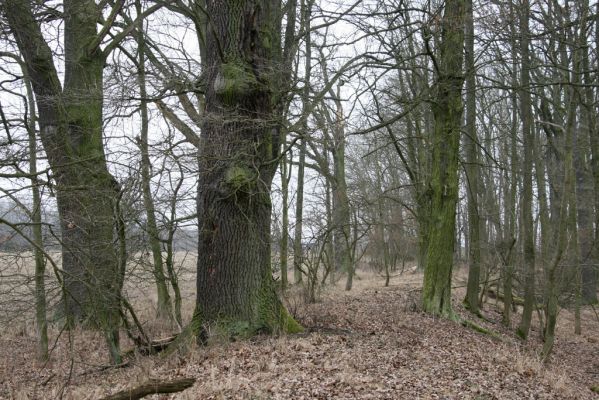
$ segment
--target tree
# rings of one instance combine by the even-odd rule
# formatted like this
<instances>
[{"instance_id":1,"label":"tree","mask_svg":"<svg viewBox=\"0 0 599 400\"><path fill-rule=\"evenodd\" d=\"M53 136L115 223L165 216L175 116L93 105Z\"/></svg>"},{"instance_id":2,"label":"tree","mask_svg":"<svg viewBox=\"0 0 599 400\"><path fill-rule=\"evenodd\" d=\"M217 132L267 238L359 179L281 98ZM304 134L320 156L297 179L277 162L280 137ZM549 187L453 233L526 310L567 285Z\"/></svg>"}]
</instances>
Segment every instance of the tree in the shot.
<instances>
[{"instance_id":1,"label":"tree","mask_svg":"<svg viewBox=\"0 0 599 400\"><path fill-rule=\"evenodd\" d=\"M580 234L581 239L580 244L582 267L582 302L592 304L598 301L597 296L599 269L597 268L598 252L593 244L598 240L599 224L595 223L595 228L593 233L593 210L595 219L599 221L599 140L597 133L597 115L594 109L594 92L589 55L589 47L585 46L582 50L582 79L585 86L581 102L583 125L587 135L577 135L577 156L575 161L577 166L577 195L581 198L578 202L578 218L582 228ZM599 20L596 19L595 24L596 46L599 41ZM589 8L588 1L583 1L583 7Z\"/></svg>"},{"instance_id":2,"label":"tree","mask_svg":"<svg viewBox=\"0 0 599 400\"><path fill-rule=\"evenodd\" d=\"M138 56L137 65L138 69L137 73L139 84L141 102L140 106L141 126L140 134L138 144L140 148L141 156L141 181L144 207L146 212L146 228L148 235L148 240L152 255L154 276L157 290L157 312L159 317L168 318L172 318L172 308L165 275L163 263L159 232L156 220L156 215L154 202L151 190L151 165L149 153L148 138L148 112L145 63L146 59L145 52L144 24L142 19L139 19L137 37ZM142 13L142 9L140 0L136 0L136 10L138 16Z\"/></svg>"},{"instance_id":3,"label":"tree","mask_svg":"<svg viewBox=\"0 0 599 400\"><path fill-rule=\"evenodd\" d=\"M434 122L432 141L432 166L429 184L430 188L431 208L423 291L423 309L429 313L453 318L451 303L451 280L455 239L455 229L456 207L458 199L458 162L460 135L463 110L461 92L464 79L462 69L466 5L464 0L449 0L445 2L441 26L442 31L438 59L431 52L436 70L435 97L432 107Z\"/></svg>"},{"instance_id":4,"label":"tree","mask_svg":"<svg viewBox=\"0 0 599 400\"><path fill-rule=\"evenodd\" d=\"M466 67L467 71L466 88L466 136L465 141L467 164L466 168L468 201L469 255L469 271L466 297L464 301L467 307L476 315L479 311L478 303L481 260L479 203L478 199L479 191L478 143L476 125L475 69L474 56L474 20L472 0L467 0L467 18L465 39L466 43Z\"/></svg>"},{"instance_id":5,"label":"tree","mask_svg":"<svg viewBox=\"0 0 599 400\"><path fill-rule=\"evenodd\" d=\"M308 120L307 115L305 115L302 121L301 128L301 135L299 149L299 156L297 172L297 179L296 202L293 250L294 282L297 284L302 282L303 246L302 240L304 204L304 190L306 153L306 149L308 138ZM306 0L301 2L302 8L302 21L306 31L305 40L305 59L304 86L302 92L302 114L306 114L308 109L309 108L310 80L312 65L311 55L312 45L310 27L311 10L313 2L312 0ZM286 41L290 33L288 29L286 35Z\"/></svg>"},{"instance_id":6,"label":"tree","mask_svg":"<svg viewBox=\"0 0 599 400\"><path fill-rule=\"evenodd\" d=\"M259 331L297 331L302 329L287 312L276 294L270 263L271 184L278 164L280 138L277 127L276 102L281 82L281 38L280 34L281 12L280 1L271 0L263 2L253 1L231 2L207 2L206 12L210 17L211 32L206 35L206 111L199 148L200 170L197 201L199 225L196 320L202 324L217 324L233 334L249 334Z\"/></svg>"},{"instance_id":7,"label":"tree","mask_svg":"<svg viewBox=\"0 0 599 400\"><path fill-rule=\"evenodd\" d=\"M532 193L532 171L533 163L532 156L534 135L532 131L532 118L530 84L529 27L529 7L528 0L524 0L518 9L520 34L521 77L519 94L520 98L520 112L522 120L522 129L524 152L522 167L523 181L522 210L522 234L524 250L525 277L524 286L525 291L524 298L525 302L521 321L517 331L518 335L523 338L527 337L530 327L532 313L535 301L534 293L535 271L535 249L533 227L532 206L533 202Z\"/></svg>"},{"instance_id":8,"label":"tree","mask_svg":"<svg viewBox=\"0 0 599 400\"><path fill-rule=\"evenodd\" d=\"M84 320L104 333L108 343L112 360L119 363L118 327L120 320L120 295L122 280L115 245L114 228L115 224L114 211L120 188L108 170L103 145L102 129L103 71L107 55L124 35L119 35L104 49L100 48L111 27L117 12L123 5L118 1L101 30L97 31L97 22L100 12L94 1L64 1L64 20L65 65L64 86L60 81L52 52L42 33L40 25L35 19L31 3L25 0L7 0L4 9L9 24L25 63L36 96L41 140L53 171L61 226L62 263L67 296L63 300L64 311L70 325Z\"/></svg>"},{"instance_id":9,"label":"tree","mask_svg":"<svg viewBox=\"0 0 599 400\"><path fill-rule=\"evenodd\" d=\"M31 192L32 204L31 209L25 209L32 223L31 231L32 237L31 242L35 265L35 317L38 336L38 359L43 360L48 360L48 343L47 310L45 276L46 259L44 248L42 226L42 199L41 190L42 184L38 175L37 161L38 157L38 144L36 136L37 122L37 115L33 90L26 66L20 57L11 53L0 52L0 56L12 59L18 64L22 72L26 95L23 100L26 104L26 113L23 117L24 126L27 132L28 170L31 186ZM0 112L9 138L11 137L8 125L0 105Z\"/></svg>"}]
</instances>

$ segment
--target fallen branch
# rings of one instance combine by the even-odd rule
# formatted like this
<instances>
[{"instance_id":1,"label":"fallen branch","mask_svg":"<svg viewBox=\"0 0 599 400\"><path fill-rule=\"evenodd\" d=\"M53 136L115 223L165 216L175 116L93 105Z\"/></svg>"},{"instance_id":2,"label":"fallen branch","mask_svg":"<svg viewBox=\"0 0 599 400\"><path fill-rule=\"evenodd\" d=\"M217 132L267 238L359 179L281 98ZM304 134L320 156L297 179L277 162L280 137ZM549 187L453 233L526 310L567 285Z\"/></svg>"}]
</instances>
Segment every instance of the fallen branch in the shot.
<instances>
[{"instance_id":1,"label":"fallen branch","mask_svg":"<svg viewBox=\"0 0 599 400\"><path fill-rule=\"evenodd\" d=\"M153 340L148 344L143 339L138 337L133 339L137 346L135 348L127 351L123 354L123 357L129 357L137 353L145 356L159 353L167 348L171 343L175 341L178 335L174 335L163 339Z\"/></svg>"},{"instance_id":2,"label":"fallen branch","mask_svg":"<svg viewBox=\"0 0 599 400\"><path fill-rule=\"evenodd\" d=\"M184 378L168 381L163 381L152 379L145 383L134 388L124 390L103 398L100 400L133 400L140 399L146 396L154 394L174 393L183 391L192 386L196 380L195 378Z\"/></svg>"},{"instance_id":3,"label":"fallen branch","mask_svg":"<svg viewBox=\"0 0 599 400\"><path fill-rule=\"evenodd\" d=\"M79 376L83 376L108 370L111 369L115 369L126 368L130 366L129 360L124 362L119 364L114 364L98 366L97 368L93 368L86 371L80 373Z\"/></svg>"}]
</instances>

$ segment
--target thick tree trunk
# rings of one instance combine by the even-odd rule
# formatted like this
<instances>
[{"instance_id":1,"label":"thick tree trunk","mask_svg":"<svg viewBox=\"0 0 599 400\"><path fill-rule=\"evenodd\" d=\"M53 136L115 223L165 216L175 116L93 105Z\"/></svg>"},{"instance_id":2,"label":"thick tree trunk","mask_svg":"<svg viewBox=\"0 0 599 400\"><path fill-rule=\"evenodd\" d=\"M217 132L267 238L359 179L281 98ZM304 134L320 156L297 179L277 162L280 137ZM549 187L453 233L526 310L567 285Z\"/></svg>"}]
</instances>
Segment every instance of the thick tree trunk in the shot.
<instances>
[{"instance_id":1,"label":"thick tree trunk","mask_svg":"<svg viewBox=\"0 0 599 400\"><path fill-rule=\"evenodd\" d=\"M207 2L207 9L212 21L212 34L207 35L207 67L206 116L199 150L200 170L197 201L199 222L199 231L196 316L202 324L216 324L232 335L244 335L262 331L296 331L302 329L289 315L277 297L271 271L270 237L271 207L270 191L279 149L279 139L273 94L278 88L280 71L275 62L280 59L280 2L272 1Z\"/></svg>"},{"instance_id":2,"label":"thick tree trunk","mask_svg":"<svg viewBox=\"0 0 599 400\"><path fill-rule=\"evenodd\" d=\"M108 171L103 147L102 128L103 75L105 57L99 48L89 48L96 38L97 7L94 1L64 2L65 64L64 88L61 88L50 48L46 42L27 2L23 0L8 0L5 5L6 15L28 69L38 105L41 139L54 175L62 236L62 260L66 297L63 303L68 322L84 321L105 332L114 362L119 362L118 333L121 282L118 268L114 236L114 208L119 189L118 184Z\"/></svg>"},{"instance_id":3,"label":"thick tree trunk","mask_svg":"<svg viewBox=\"0 0 599 400\"><path fill-rule=\"evenodd\" d=\"M451 303L451 280L455 239L456 207L458 196L458 166L460 135L463 109L461 94L463 80L462 69L464 36L465 0L446 0L442 23L442 39L438 61L436 89L436 100L432 106L434 121L431 177L430 178L431 212L423 290L423 306L425 311L432 314L453 318Z\"/></svg>"}]
</instances>

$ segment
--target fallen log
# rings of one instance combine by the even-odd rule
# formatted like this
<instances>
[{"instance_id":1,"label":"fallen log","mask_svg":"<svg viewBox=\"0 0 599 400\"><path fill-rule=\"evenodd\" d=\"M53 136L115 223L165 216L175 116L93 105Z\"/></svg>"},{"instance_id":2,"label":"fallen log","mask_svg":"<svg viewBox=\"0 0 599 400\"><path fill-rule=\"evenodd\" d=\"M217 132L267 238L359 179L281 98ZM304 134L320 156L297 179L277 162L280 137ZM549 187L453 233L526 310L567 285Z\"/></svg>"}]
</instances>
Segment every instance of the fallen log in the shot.
<instances>
[{"instance_id":1,"label":"fallen log","mask_svg":"<svg viewBox=\"0 0 599 400\"><path fill-rule=\"evenodd\" d=\"M194 378L181 378L183 379L167 380L163 381L155 379L151 379L147 382L133 388L120 391L112 395L103 398L100 400L133 400L140 399L146 396L154 394L176 393L185 390L193 385L197 379Z\"/></svg>"}]
</instances>

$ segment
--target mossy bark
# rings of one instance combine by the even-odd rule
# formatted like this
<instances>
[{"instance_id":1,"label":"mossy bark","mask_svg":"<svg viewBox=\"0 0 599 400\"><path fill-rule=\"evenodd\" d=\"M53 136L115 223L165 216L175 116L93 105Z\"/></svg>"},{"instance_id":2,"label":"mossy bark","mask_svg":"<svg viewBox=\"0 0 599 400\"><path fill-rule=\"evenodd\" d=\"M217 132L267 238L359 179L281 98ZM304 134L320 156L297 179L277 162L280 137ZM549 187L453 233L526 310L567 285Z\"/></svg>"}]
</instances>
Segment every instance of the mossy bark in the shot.
<instances>
[{"instance_id":1,"label":"mossy bark","mask_svg":"<svg viewBox=\"0 0 599 400\"><path fill-rule=\"evenodd\" d=\"M196 318L205 326L225 326L233 335L244 335L259 332L294 332L302 329L289 315L277 295L271 269L271 207L270 190L277 165L276 161L280 147L274 100L280 73L277 63L281 58L279 27L280 9L278 1L239 1L241 2L207 3L207 11L212 17L212 34L206 37L207 65L206 115L199 151L200 170L197 201L199 224ZM235 68L227 67L234 62Z\"/></svg>"},{"instance_id":2,"label":"mossy bark","mask_svg":"<svg viewBox=\"0 0 599 400\"><path fill-rule=\"evenodd\" d=\"M5 5L5 12L30 76L38 107L41 140L54 174L56 195L61 227L62 263L66 296L63 300L64 310L69 324L83 321L103 332L110 343L111 356L114 362L120 361L118 349L118 334L121 281L119 277L114 234L114 207L120 188L108 170L103 147L102 128L103 77L105 56L97 46L91 47L97 37L96 26L98 9L94 1L69 1L64 3L64 36L65 64L64 87L61 87L52 52L45 40L28 2L21 0L8 0Z\"/></svg>"},{"instance_id":3,"label":"mossy bark","mask_svg":"<svg viewBox=\"0 0 599 400\"><path fill-rule=\"evenodd\" d=\"M462 74L465 10L465 0L447 0L442 23L442 36L436 83L436 98L432 105L434 120L432 143L432 166L429 184L431 203L426 260L423 290L423 307L426 312L436 315L453 318L451 303L451 280L455 239L456 206L458 198L458 164L460 135L463 109L461 91L464 78Z\"/></svg>"}]
</instances>

